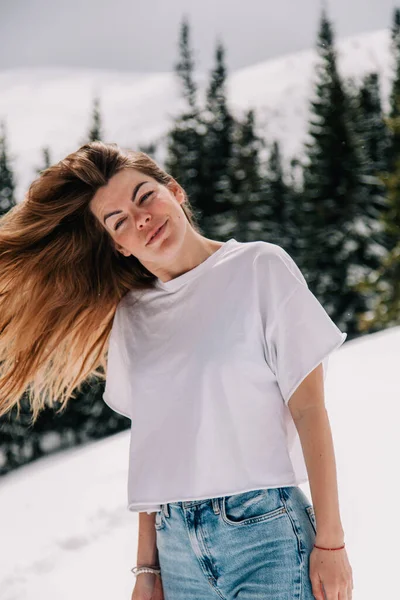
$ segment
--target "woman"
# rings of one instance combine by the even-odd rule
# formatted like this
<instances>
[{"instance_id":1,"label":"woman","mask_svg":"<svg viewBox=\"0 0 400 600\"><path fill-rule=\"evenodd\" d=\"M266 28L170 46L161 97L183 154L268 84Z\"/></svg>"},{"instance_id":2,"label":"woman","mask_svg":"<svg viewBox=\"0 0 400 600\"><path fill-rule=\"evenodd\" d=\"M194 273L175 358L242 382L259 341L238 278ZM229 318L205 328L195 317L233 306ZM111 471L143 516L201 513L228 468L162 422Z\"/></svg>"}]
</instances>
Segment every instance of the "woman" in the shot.
<instances>
[{"instance_id":1,"label":"woman","mask_svg":"<svg viewBox=\"0 0 400 600\"><path fill-rule=\"evenodd\" d=\"M139 535L133 600L204 600L214 598L252 600L318 599L350 600L353 574L345 550L339 511L333 445L322 391L328 355L346 339L310 291L297 265L281 247L265 242L240 243L233 238L223 243L202 236L183 188L144 153L124 151L117 146L94 141L44 171L31 185L24 201L7 213L0 222L0 358L2 365L0 384L0 413L6 413L27 389L35 421L44 404L59 399L65 407L75 388L92 375L106 376L104 400L116 411L132 419L128 485L129 509L139 513ZM309 480L313 505L297 485Z\"/></svg>"}]
</instances>

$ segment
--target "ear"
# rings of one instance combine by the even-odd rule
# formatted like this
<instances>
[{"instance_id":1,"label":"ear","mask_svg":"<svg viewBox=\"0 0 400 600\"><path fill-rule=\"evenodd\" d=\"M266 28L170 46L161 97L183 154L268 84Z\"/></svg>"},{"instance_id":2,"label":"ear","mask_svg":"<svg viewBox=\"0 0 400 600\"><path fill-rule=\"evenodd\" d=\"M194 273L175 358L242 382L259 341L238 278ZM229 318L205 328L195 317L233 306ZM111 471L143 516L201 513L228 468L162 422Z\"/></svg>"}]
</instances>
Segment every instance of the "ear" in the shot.
<instances>
[{"instance_id":1,"label":"ear","mask_svg":"<svg viewBox=\"0 0 400 600\"><path fill-rule=\"evenodd\" d=\"M115 249L122 254L127 257L131 255L131 252L128 252L130 251L124 248L124 247L117 243L115 243Z\"/></svg>"},{"instance_id":2,"label":"ear","mask_svg":"<svg viewBox=\"0 0 400 600\"><path fill-rule=\"evenodd\" d=\"M185 196L184 192L182 188L175 179L172 178L170 182L166 185L169 189L174 195L177 201L181 204L185 201Z\"/></svg>"}]
</instances>

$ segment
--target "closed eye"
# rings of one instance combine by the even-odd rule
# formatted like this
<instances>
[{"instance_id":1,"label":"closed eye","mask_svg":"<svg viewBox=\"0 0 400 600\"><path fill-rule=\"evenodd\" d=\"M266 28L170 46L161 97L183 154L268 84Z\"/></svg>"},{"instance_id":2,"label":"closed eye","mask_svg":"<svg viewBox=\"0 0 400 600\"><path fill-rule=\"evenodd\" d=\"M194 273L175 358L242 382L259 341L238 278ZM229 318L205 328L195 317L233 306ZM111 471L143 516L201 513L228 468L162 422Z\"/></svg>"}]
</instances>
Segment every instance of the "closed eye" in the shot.
<instances>
[{"instance_id":1,"label":"closed eye","mask_svg":"<svg viewBox=\"0 0 400 600\"><path fill-rule=\"evenodd\" d=\"M142 196L139 202L140 205L145 199L147 199L153 192L154 191L150 191ZM117 222L115 226L114 230L117 230L122 223L126 220L126 217Z\"/></svg>"},{"instance_id":2,"label":"closed eye","mask_svg":"<svg viewBox=\"0 0 400 600\"><path fill-rule=\"evenodd\" d=\"M117 230L119 228L120 224L121 224L126 220L126 216L123 220L122 218L120 221L119 220L115 226L114 230Z\"/></svg>"},{"instance_id":3,"label":"closed eye","mask_svg":"<svg viewBox=\"0 0 400 600\"><path fill-rule=\"evenodd\" d=\"M151 191L147 193L142 196L139 203L140 204L145 200L143 199L147 199L147 197L149 197L153 192Z\"/></svg>"}]
</instances>

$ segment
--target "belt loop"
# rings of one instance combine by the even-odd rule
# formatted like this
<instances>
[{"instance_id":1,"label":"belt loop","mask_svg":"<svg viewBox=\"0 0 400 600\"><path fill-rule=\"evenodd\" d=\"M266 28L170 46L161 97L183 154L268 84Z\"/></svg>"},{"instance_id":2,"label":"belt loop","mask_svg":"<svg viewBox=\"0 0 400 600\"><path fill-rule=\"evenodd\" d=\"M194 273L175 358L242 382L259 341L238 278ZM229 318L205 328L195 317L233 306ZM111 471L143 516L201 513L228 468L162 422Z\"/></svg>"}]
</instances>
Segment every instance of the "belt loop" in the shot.
<instances>
[{"instance_id":1,"label":"belt loop","mask_svg":"<svg viewBox=\"0 0 400 600\"><path fill-rule=\"evenodd\" d=\"M220 514L219 502L218 498L212 498L212 502L213 510L215 514Z\"/></svg>"},{"instance_id":2,"label":"belt loop","mask_svg":"<svg viewBox=\"0 0 400 600\"><path fill-rule=\"evenodd\" d=\"M166 504L162 504L162 506L163 514L167 517L169 517L170 516L169 511L168 503L164 503Z\"/></svg>"}]
</instances>

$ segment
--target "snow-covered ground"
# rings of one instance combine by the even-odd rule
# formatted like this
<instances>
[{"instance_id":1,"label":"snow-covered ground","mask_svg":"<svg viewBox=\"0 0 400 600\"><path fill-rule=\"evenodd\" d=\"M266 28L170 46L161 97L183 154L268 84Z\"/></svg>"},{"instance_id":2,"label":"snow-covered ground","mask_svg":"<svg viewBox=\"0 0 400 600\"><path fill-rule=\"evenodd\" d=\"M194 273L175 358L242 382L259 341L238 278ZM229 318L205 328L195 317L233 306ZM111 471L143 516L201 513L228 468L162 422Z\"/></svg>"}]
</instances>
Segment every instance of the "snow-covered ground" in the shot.
<instances>
[{"instance_id":1,"label":"snow-covered ground","mask_svg":"<svg viewBox=\"0 0 400 600\"><path fill-rule=\"evenodd\" d=\"M138 514L127 511L126 483L127 479L129 432L126 431L82 448L70 450L22 468L3 477L0 482L0 599L5 600L130 600L134 577L129 568L136 563ZM331 356L326 381L326 402L334 439L338 477L340 506L347 548L354 574L354 600L374 600L397 597L400 526L397 508L399 487L397 482L399 456L397 440L400 411L397 377L400 360L400 326L346 343ZM311 500L309 484L301 486Z\"/></svg>"},{"instance_id":2,"label":"snow-covered ground","mask_svg":"<svg viewBox=\"0 0 400 600\"><path fill-rule=\"evenodd\" d=\"M168 129L172 116L178 113L181 105L178 86L173 73L143 74L84 69L20 68L0 71L0 120L5 119L17 178L17 201L21 200L29 184L36 175L35 168L42 166L42 146L50 146L52 163L81 146L88 131L93 97L99 94L104 125L104 140L135 149L140 144L161 139ZM284 154L288 159L301 154L306 133L310 99L312 95L315 72L316 54L313 49L267 61L233 72L228 79L228 97L232 108L238 116L251 107L256 109L262 134L269 140L278 139L282 141ZM382 75L383 97L387 101L391 71L391 59L389 51L389 30L383 30L338 40L339 69L345 78L352 77L359 80L364 74L374 71ZM208 75L201 73L197 76L202 98Z\"/></svg>"},{"instance_id":3,"label":"snow-covered ground","mask_svg":"<svg viewBox=\"0 0 400 600\"><path fill-rule=\"evenodd\" d=\"M126 488L128 460L129 432L124 432L105 440L49 457L1 478L0 483L0 600L45 600L130 599L134 577L129 571L136 561L138 515L127 510ZM326 384L326 400L334 437L342 519L346 534L346 543L354 573L354 600L375 600L396 595L400 531L397 507L398 450L395 444L400 412L398 398L397 373L400 356L400 328L393 329L347 343L331 357ZM10 148L18 178L17 199L21 199L34 174L34 168L42 165L41 147L50 146L52 163L78 148L88 127L93 96L100 95L106 140L133 148L163 136L180 105L178 88L171 72L148 75L72 69L15 69L0 72L0 119L6 119ZM286 158L300 153L307 128L307 115L314 74L315 52L311 50L258 64L231 74L228 83L229 101L237 113L252 107L257 109L264 132L268 137L281 139ZM358 79L368 72L377 71L382 77L384 101L388 95L390 75L389 31L377 31L338 42L340 70L344 76ZM205 77L200 74L198 81L204 85ZM309 488L306 484L303 488L311 499Z\"/></svg>"}]
</instances>

